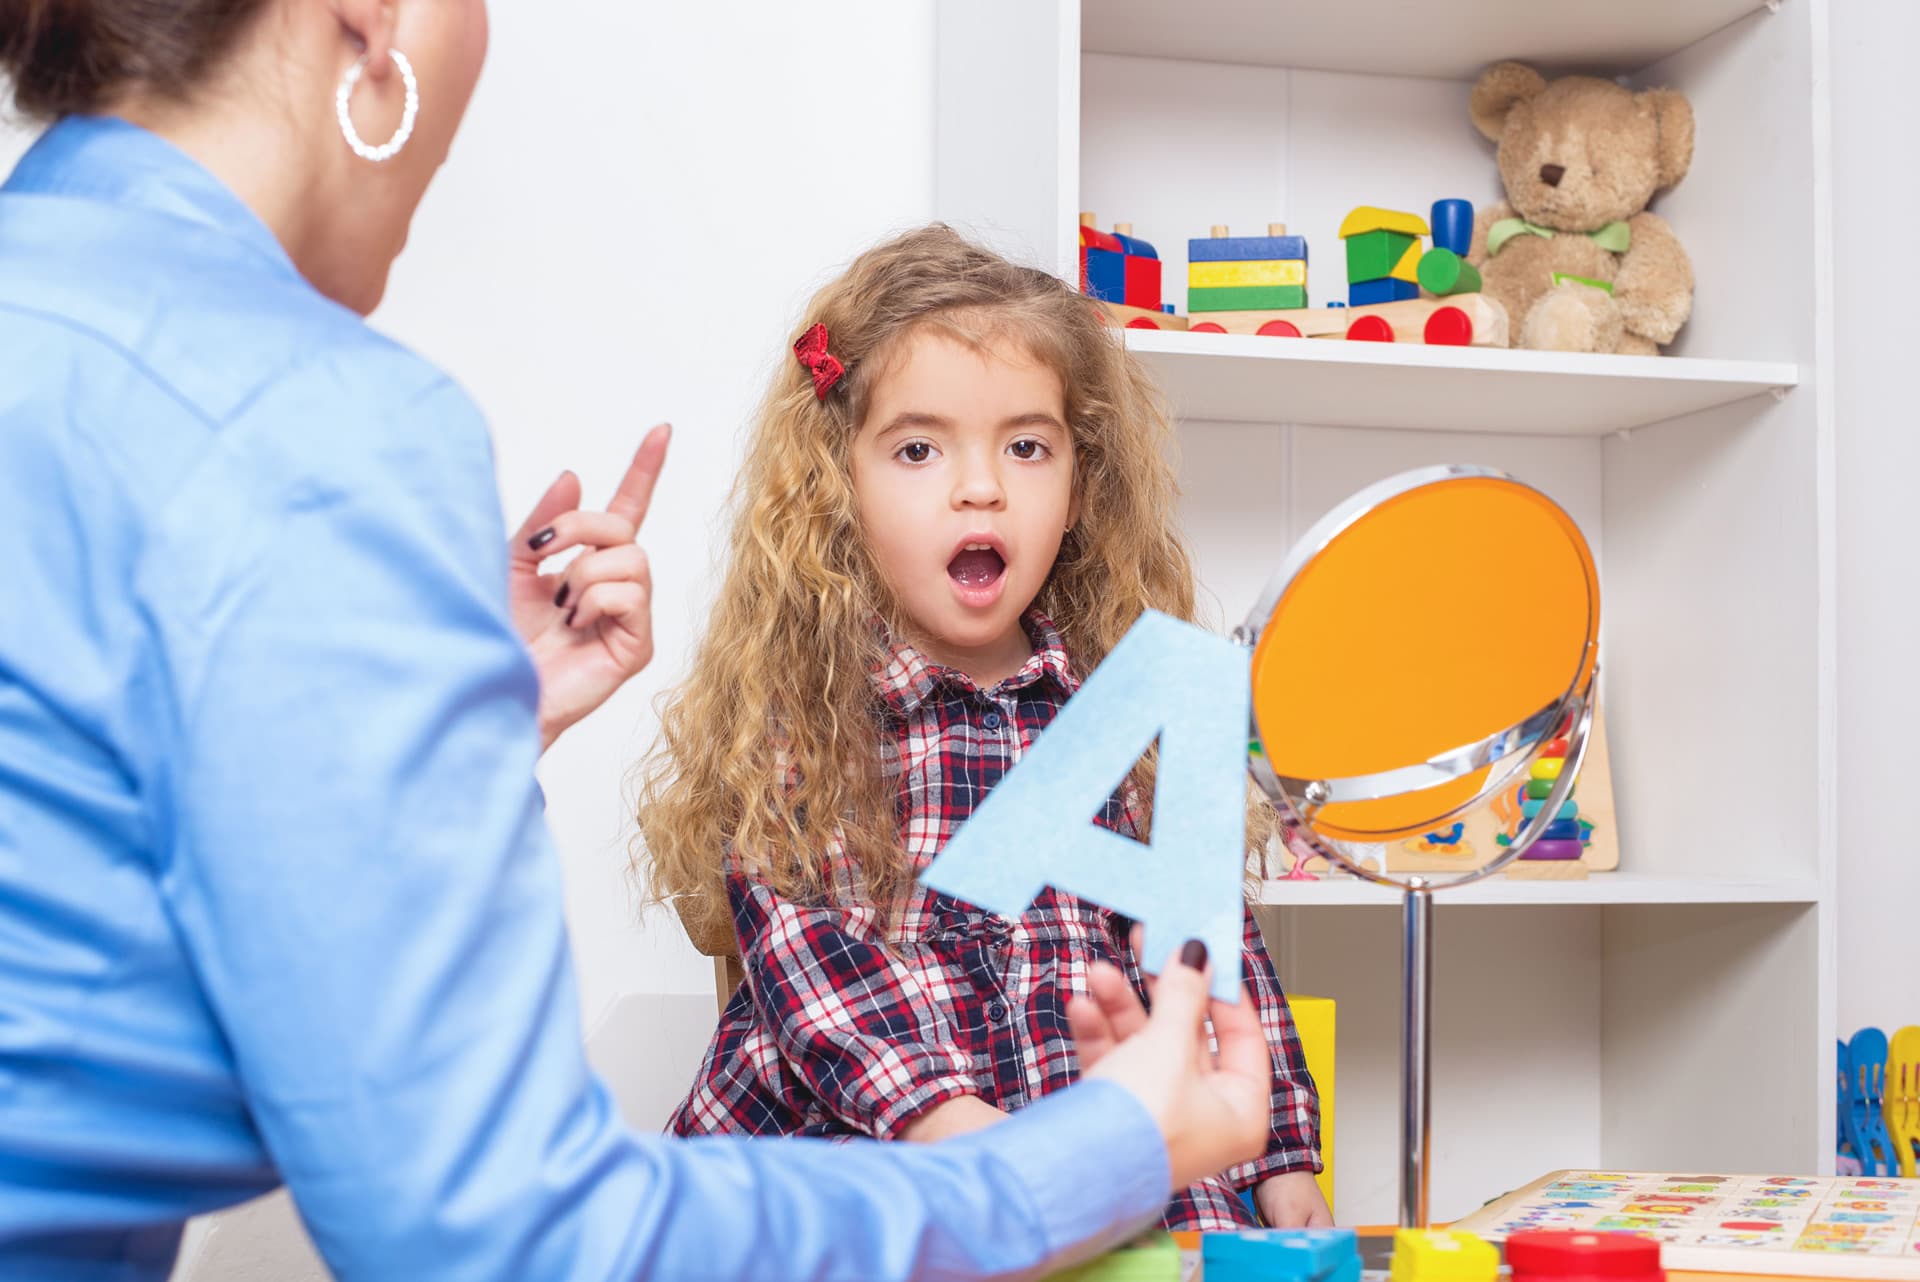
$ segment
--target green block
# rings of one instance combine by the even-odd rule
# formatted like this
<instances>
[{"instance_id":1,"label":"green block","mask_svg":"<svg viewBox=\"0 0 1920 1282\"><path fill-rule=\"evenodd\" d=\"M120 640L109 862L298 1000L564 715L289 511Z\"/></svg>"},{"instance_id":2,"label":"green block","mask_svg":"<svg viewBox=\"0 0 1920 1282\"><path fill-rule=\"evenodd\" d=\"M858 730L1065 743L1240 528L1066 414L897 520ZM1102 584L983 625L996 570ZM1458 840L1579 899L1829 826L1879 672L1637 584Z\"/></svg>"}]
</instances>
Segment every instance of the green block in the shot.
<instances>
[{"instance_id":1,"label":"green block","mask_svg":"<svg viewBox=\"0 0 1920 1282\"><path fill-rule=\"evenodd\" d=\"M1480 292L1482 285L1477 269L1453 252L1444 248L1435 248L1422 255L1417 270L1420 286L1429 293L1440 296Z\"/></svg>"},{"instance_id":2,"label":"green block","mask_svg":"<svg viewBox=\"0 0 1920 1282\"><path fill-rule=\"evenodd\" d=\"M1526 785L1526 792L1528 799L1543 800L1549 797L1556 781L1540 779L1529 779Z\"/></svg>"},{"instance_id":3,"label":"green block","mask_svg":"<svg viewBox=\"0 0 1920 1282\"><path fill-rule=\"evenodd\" d=\"M1243 286L1233 287L1190 288L1188 292L1189 313L1224 311L1301 309L1308 305L1306 286Z\"/></svg>"},{"instance_id":4,"label":"green block","mask_svg":"<svg viewBox=\"0 0 1920 1282\"><path fill-rule=\"evenodd\" d=\"M1348 284L1359 283L1388 277L1415 241L1413 236L1382 230L1378 230L1349 237L1345 240Z\"/></svg>"},{"instance_id":5,"label":"green block","mask_svg":"<svg viewBox=\"0 0 1920 1282\"><path fill-rule=\"evenodd\" d=\"M1173 1239L1165 1233L1156 1233L1069 1270L1049 1275L1045 1282L1180 1282L1182 1265L1181 1252Z\"/></svg>"}]
</instances>

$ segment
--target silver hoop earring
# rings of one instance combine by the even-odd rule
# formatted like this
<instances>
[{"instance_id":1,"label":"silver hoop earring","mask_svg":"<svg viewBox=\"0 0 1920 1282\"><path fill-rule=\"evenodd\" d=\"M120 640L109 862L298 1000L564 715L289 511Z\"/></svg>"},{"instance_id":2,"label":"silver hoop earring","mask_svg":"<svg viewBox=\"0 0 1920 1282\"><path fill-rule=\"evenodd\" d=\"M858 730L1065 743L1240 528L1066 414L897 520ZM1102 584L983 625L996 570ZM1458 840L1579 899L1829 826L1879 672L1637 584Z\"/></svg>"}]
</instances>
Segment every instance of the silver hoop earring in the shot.
<instances>
[{"instance_id":1,"label":"silver hoop earring","mask_svg":"<svg viewBox=\"0 0 1920 1282\"><path fill-rule=\"evenodd\" d=\"M376 147L367 145L358 134L351 119L349 106L352 94L362 75L367 62L367 55L362 55L345 73L336 93L336 112L340 129L348 145L356 155L371 162L379 163L393 158L404 148L414 128L419 106L417 82L408 59L397 50L391 50L390 56L402 79L405 91L405 102L402 119L395 133L387 142Z\"/></svg>"}]
</instances>

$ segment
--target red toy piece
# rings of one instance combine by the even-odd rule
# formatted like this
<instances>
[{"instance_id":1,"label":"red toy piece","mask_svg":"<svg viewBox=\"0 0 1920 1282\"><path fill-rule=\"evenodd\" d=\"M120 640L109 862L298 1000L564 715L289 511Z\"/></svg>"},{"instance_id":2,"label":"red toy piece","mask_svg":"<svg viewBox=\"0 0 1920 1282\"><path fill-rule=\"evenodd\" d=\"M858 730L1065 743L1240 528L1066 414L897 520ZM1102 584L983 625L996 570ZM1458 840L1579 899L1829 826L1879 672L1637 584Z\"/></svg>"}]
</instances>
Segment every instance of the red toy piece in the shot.
<instances>
[{"instance_id":1,"label":"red toy piece","mask_svg":"<svg viewBox=\"0 0 1920 1282\"><path fill-rule=\"evenodd\" d=\"M1301 331L1292 323L1284 320L1273 320L1261 325L1256 332L1258 335L1302 338Z\"/></svg>"},{"instance_id":2,"label":"red toy piece","mask_svg":"<svg viewBox=\"0 0 1920 1282\"><path fill-rule=\"evenodd\" d=\"M1430 345L1452 345L1467 346L1471 344L1473 335L1473 325L1466 313L1459 308L1450 306L1438 309L1428 319L1424 328L1424 341Z\"/></svg>"},{"instance_id":3,"label":"red toy piece","mask_svg":"<svg viewBox=\"0 0 1920 1282\"><path fill-rule=\"evenodd\" d=\"M1395 341L1394 331L1390 323L1382 317L1370 314L1357 317L1348 328L1346 336L1349 341L1370 341L1391 343Z\"/></svg>"},{"instance_id":4,"label":"red toy piece","mask_svg":"<svg viewBox=\"0 0 1920 1282\"><path fill-rule=\"evenodd\" d=\"M1512 1282L1665 1282L1666 1275L1660 1264L1660 1242L1634 1234L1557 1230L1536 1230L1511 1234L1505 1242L1505 1257L1512 1271Z\"/></svg>"}]
</instances>

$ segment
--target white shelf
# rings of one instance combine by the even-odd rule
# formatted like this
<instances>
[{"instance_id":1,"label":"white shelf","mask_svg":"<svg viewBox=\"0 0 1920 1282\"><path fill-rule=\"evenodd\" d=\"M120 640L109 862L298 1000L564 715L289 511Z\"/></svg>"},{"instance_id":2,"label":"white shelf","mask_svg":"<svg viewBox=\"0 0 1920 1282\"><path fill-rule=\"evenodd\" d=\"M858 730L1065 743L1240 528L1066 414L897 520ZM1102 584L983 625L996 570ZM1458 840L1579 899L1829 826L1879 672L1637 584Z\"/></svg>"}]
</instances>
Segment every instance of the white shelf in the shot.
<instances>
[{"instance_id":1,"label":"white shelf","mask_svg":"<svg viewBox=\"0 0 1920 1282\"><path fill-rule=\"evenodd\" d=\"M1127 329L1125 343L1148 364L1180 419L1267 423L1286 422L1446 431L1598 437L1797 385L1799 368L1786 362L1573 354Z\"/></svg>"},{"instance_id":2,"label":"white shelf","mask_svg":"<svg viewBox=\"0 0 1920 1282\"><path fill-rule=\"evenodd\" d=\"M1427 78L1469 80L1494 57L1514 57L1548 69L1565 67L1616 73L1638 70L1767 5L1761 0L1612 0L1605 4L1542 3L1538 0L1480 0L1476 3L1435 5L1431 0L1382 0L1345 4L1298 0L1205 0L1205 4L1159 0L1083 0L1083 48L1089 52Z\"/></svg>"},{"instance_id":3,"label":"white shelf","mask_svg":"<svg viewBox=\"0 0 1920 1282\"><path fill-rule=\"evenodd\" d=\"M1436 906L1503 905L1815 903L1819 896L1818 884L1813 877L1792 877L1739 879L1653 876L1618 872L1593 874L1584 882L1513 880L1501 874L1456 890L1439 889L1434 900ZM1269 880L1262 882L1257 902L1263 905L1308 907L1398 905L1401 892L1349 877L1320 880Z\"/></svg>"}]
</instances>

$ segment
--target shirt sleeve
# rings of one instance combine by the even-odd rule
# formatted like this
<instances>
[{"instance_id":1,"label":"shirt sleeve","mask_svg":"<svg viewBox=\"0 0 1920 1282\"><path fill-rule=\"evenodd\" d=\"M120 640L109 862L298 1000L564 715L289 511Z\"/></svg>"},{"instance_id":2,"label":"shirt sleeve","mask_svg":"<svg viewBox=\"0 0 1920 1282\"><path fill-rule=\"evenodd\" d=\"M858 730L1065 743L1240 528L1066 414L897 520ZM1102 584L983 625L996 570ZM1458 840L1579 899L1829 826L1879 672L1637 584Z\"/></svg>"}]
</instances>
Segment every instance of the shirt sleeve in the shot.
<instances>
[{"instance_id":1,"label":"shirt sleeve","mask_svg":"<svg viewBox=\"0 0 1920 1282\"><path fill-rule=\"evenodd\" d=\"M1225 1175L1237 1188L1247 1189L1273 1175L1294 1171L1318 1172L1323 1168L1319 1150L1319 1104L1317 1090L1308 1071L1298 1032L1256 920L1250 909L1244 912L1242 962L1245 981L1254 1001L1272 1056L1272 1079L1270 1095L1271 1131L1266 1152L1259 1158L1232 1168Z\"/></svg>"},{"instance_id":2,"label":"shirt sleeve","mask_svg":"<svg viewBox=\"0 0 1920 1282\"><path fill-rule=\"evenodd\" d=\"M736 871L729 876L729 894L745 971L757 1014L789 1067L829 1112L857 1130L884 1139L896 1139L911 1122L945 1100L980 1093L969 1053L963 1048L939 997L887 943L871 906L803 905L779 895L763 881Z\"/></svg>"},{"instance_id":3,"label":"shirt sleeve","mask_svg":"<svg viewBox=\"0 0 1920 1282\"><path fill-rule=\"evenodd\" d=\"M536 677L506 617L504 543L485 430L466 399L445 382L424 385L390 410L327 416L328 394L308 381L264 396L251 417L281 422L278 432L231 429L155 521L136 587L162 659L151 697L163 747L148 764L161 893L234 1061L248 1112L320 1249L341 1282L393 1277L570 1279L961 1278L1048 1268L1148 1218L1167 1192L1166 1155L1147 1113L1120 1088L1096 1083L983 1135L939 1147L688 1142L634 1136L585 1062L558 872L534 785ZM1086 1168L1120 1177L1085 1182Z\"/></svg>"}]
</instances>

